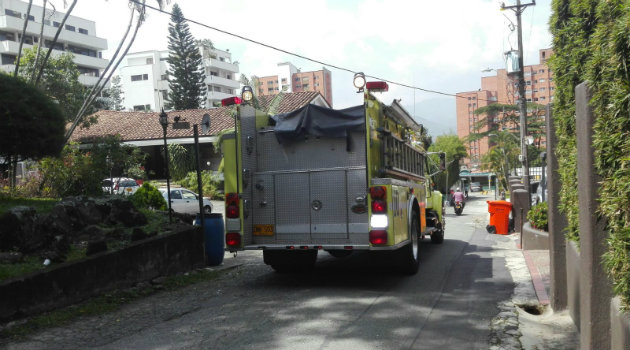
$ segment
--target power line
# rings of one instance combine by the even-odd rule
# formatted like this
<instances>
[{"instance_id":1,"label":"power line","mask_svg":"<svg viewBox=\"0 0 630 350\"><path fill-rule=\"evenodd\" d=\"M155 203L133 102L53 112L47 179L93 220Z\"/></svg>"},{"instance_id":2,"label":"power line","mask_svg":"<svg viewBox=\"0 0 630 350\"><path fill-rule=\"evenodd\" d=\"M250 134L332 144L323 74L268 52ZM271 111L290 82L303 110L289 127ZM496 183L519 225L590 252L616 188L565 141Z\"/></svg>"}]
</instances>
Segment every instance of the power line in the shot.
<instances>
[{"instance_id":1,"label":"power line","mask_svg":"<svg viewBox=\"0 0 630 350\"><path fill-rule=\"evenodd\" d=\"M182 17L183 20L221 33L247 41L264 47L290 55L296 57L325 66L348 72L354 74L359 73L351 69L332 64L283 49L252 39L215 27L197 21ZM459 98L467 98L464 96L459 96L456 94L448 93L430 89L423 88L403 83L398 82L388 79L366 74L365 76L374 79L407 88L440 95ZM138 0L130 0L130 1L166 15L172 16L172 13L153 6L144 4ZM488 102L494 102L494 101L483 99L477 99Z\"/></svg>"}]
</instances>

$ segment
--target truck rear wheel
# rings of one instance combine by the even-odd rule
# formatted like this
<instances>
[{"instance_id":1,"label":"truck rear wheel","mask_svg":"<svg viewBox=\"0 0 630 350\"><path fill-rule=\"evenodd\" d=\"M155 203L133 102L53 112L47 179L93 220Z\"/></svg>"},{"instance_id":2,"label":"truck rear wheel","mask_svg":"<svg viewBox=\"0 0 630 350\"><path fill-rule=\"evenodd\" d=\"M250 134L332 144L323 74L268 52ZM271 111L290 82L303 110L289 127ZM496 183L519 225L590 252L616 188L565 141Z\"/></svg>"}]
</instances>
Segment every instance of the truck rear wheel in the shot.
<instances>
[{"instance_id":1,"label":"truck rear wheel","mask_svg":"<svg viewBox=\"0 0 630 350\"><path fill-rule=\"evenodd\" d=\"M291 272L299 272L310 271L313 267L316 261L318 250L301 250L297 251L279 250L264 250L263 253L264 262L272 267L275 271L280 273Z\"/></svg>"},{"instance_id":2,"label":"truck rear wheel","mask_svg":"<svg viewBox=\"0 0 630 350\"><path fill-rule=\"evenodd\" d=\"M411 239L411 243L399 249L397 253L401 270L404 273L410 275L417 273L419 266L419 247L420 243L419 236L419 222L417 215L413 215L410 230Z\"/></svg>"}]
</instances>

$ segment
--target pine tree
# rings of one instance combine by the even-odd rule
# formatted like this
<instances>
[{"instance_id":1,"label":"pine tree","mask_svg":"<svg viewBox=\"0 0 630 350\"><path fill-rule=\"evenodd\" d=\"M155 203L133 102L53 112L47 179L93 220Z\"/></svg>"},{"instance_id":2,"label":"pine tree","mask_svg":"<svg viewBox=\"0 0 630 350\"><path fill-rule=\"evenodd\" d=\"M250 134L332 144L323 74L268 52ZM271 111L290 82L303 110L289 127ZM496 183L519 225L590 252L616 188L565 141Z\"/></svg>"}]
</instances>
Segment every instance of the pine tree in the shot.
<instances>
[{"instance_id":1,"label":"pine tree","mask_svg":"<svg viewBox=\"0 0 630 350\"><path fill-rule=\"evenodd\" d=\"M188 25L185 21L180 7L174 3L172 10L171 22L168 29L169 31L168 42L169 56L167 60L170 67L168 71L170 92L169 99L166 106L175 110L192 109L196 109L202 107L205 101L206 90L204 69L201 55L193 37L190 33Z\"/></svg>"},{"instance_id":2,"label":"pine tree","mask_svg":"<svg viewBox=\"0 0 630 350\"><path fill-rule=\"evenodd\" d=\"M124 110L123 102L124 100L124 94L122 90L121 81L120 76L114 76L111 80L111 86L106 92L108 103L108 109L118 111Z\"/></svg>"}]
</instances>

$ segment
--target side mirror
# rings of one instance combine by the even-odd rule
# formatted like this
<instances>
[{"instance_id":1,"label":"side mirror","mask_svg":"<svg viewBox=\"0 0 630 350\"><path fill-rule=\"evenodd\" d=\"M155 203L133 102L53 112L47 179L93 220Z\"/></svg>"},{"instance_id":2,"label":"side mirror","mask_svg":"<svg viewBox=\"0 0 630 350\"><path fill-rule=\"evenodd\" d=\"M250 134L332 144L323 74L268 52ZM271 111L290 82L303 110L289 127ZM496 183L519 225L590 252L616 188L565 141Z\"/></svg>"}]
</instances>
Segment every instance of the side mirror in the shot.
<instances>
[{"instance_id":1,"label":"side mirror","mask_svg":"<svg viewBox=\"0 0 630 350\"><path fill-rule=\"evenodd\" d=\"M440 159L440 168L441 170L445 170L446 168L446 154L443 152L442 151L439 155Z\"/></svg>"}]
</instances>

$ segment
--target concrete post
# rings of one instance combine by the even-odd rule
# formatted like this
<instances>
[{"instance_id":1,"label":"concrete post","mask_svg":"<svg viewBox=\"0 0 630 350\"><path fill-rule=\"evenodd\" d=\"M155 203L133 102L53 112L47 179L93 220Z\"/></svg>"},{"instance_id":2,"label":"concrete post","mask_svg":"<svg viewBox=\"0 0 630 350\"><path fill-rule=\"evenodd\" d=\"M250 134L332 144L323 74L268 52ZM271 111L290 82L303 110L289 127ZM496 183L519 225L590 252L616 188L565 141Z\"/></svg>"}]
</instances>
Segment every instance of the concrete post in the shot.
<instances>
[{"instance_id":1,"label":"concrete post","mask_svg":"<svg viewBox=\"0 0 630 350\"><path fill-rule=\"evenodd\" d=\"M580 349L610 349L610 318L609 307L611 299L611 286L603 266L602 256L606 251L606 242L607 234L604 230L604 220L598 220L597 209L597 197L599 177L595 172L594 151L592 146L593 128L595 118L589 104L592 94L586 83L581 83L575 88L576 110L577 160L580 242L581 261L580 268Z\"/></svg>"},{"instance_id":2,"label":"concrete post","mask_svg":"<svg viewBox=\"0 0 630 350\"><path fill-rule=\"evenodd\" d=\"M548 216L549 243L550 263L550 278L551 282L550 291L551 296L550 301L552 309L558 311L566 309L568 304L567 295L567 285L566 242L565 236L563 231L568 225L566 216L558 210L560 194L560 178L557 172L559 167L557 158L554 152L556 146L558 142L553 118L552 105L547 105L546 110L547 168L547 190Z\"/></svg>"},{"instance_id":3,"label":"concrete post","mask_svg":"<svg viewBox=\"0 0 630 350\"><path fill-rule=\"evenodd\" d=\"M514 222L514 228L516 232L521 232L522 226L526 220L526 214L529 208L530 201L528 193L530 193L525 190L523 185L519 186L523 188L515 189L513 192L512 202L512 206Z\"/></svg>"}]
</instances>

